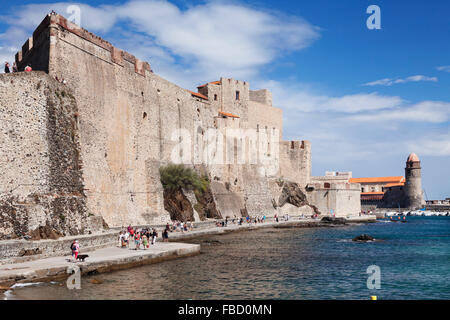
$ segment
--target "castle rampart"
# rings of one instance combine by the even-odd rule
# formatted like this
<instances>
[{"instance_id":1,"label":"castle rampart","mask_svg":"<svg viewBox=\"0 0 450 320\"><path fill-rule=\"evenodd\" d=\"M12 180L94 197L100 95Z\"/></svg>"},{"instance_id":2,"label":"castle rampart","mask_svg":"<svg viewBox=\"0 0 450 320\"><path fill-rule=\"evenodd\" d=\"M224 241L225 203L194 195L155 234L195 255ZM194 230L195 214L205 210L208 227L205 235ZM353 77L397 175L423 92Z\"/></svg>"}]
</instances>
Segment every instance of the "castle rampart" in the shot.
<instances>
[{"instance_id":1,"label":"castle rampart","mask_svg":"<svg viewBox=\"0 0 450 320\"><path fill-rule=\"evenodd\" d=\"M160 167L174 161L174 156L180 156L185 164L206 173L211 181L212 197L220 216L274 215L277 211L273 204L278 196L273 185L279 177L296 182L304 189L311 178L311 145L309 141L282 141L282 110L273 106L270 92L266 90L251 91L249 82L226 78L199 87L197 92L191 92L172 83L153 73L149 64L118 48L56 14L51 14L46 17L16 56L20 71L27 65L46 73L21 74L25 79L42 77L49 86L63 86L73 99L74 110L60 115L65 120L68 115L73 122L61 121L70 127L62 131L77 139L67 144L63 155L76 154L78 166L54 165L46 158L48 153L41 153L36 159L42 172L50 170L52 177L65 176L66 172L72 172L77 183L81 209L74 210L82 215L101 216L111 226L159 224L169 221L171 217L165 206L159 171ZM269 140L264 147L265 157L273 154L278 166L275 171L260 163L236 163L236 153L231 158L234 162L223 161L215 165L197 160L194 155L202 154L201 144L210 128L225 133L230 129L252 129L270 136L278 132L276 144ZM189 139L189 148L177 153L177 147L183 139ZM43 95L37 101L42 104L41 114L51 107ZM228 151L218 140L209 145L216 152L221 147L227 156ZM231 150L239 152L249 141L240 144L231 144ZM40 82L34 82L29 88L31 97L41 91L32 89ZM46 122L33 122L34 130L40 130ZM27 174L38 177L31 171L12 175L18 178ZM15 101L8 101L8 108L15 109ZM58 84L54 78L63 79L67 85ZM21 191L21 197L33 193L33 191ZM19 110L31 102L20 102ZM44 146L52 140L48 137L42 141ZM42 180L43 185L52 185L48 180ZM18 83L9 85L17 90ZM33 132L24 128L25 135ZM64 145L51 143L61 149Z\"/></svg>"}]
</instances>

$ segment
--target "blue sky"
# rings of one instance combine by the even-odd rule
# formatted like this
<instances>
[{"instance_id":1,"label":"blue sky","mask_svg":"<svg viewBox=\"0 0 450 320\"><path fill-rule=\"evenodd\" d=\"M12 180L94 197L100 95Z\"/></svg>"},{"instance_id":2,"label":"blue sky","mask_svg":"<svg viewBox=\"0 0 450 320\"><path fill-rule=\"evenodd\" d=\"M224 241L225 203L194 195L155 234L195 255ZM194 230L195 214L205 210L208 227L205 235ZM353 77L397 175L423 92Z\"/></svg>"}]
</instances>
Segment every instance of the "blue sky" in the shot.
<instances>
[{"instance_id":1,"label":"blue sky","mask_svg":"<svg viewBox=\"0 0 450 320\"><path fill-rule=\"evenodd\" d=\"M353 177L403 175L406 157L413 151L422 159L423 186L429 199L450 198L450 18L450 1L375 0L316 1L147 1L131 0L126 1L80 1L82 26L126 50L149 62L156 73L179 85L192 90L198 85L224 76L250 81L252 89L268 88L273 91L274 104L284 110L284 139L303 139L312 141L313 175L322 175L326 170L353 171ZM13 55L51 8L67 17L68 2L21 1L21 5L3 1L0 16L0 59L12 61ZM381 30L370 30L366 27L367 7L374 4L381 8Z\"/></svg>"}]
</instances>

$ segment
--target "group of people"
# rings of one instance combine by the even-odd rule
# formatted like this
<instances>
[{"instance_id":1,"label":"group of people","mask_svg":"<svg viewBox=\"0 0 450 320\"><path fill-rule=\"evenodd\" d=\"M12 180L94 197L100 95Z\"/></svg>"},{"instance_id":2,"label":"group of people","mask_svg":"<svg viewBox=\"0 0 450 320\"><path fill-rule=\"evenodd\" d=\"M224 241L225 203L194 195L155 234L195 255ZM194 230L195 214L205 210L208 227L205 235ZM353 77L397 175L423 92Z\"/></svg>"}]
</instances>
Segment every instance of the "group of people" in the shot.
<instances>
[{"instance_id":1,"label":"group of people","mask_svg":"<svg viewBox=\"0 0 450 320\"><path fill-rule=\"evenodd\" d=\"M175 231L173 232L186 232L193 229L193 223L191 222L186 222L174 221L171 225L168 222L165 229L169 232Z\"/></svg>"},{"instance_id":2,"label":"group of people","mask_svg":"<svg viewBox=\"0 0 450 320\"><path fill-rule=\"evenodd\" d=\"M143 246L144 250L150 247L150 244L154 245L158 236L158 234L155 228L150 229L150 228L143 229L139 229L128 226L127 231L121 231L119 235L119 241L122 248L130 248L130 242L134 242L134 249L137 250L141 249L141 246Z\"/></svg>"},{"instance_id":3,"label":"group of people","mask_svg":"<svg viewBox=\"0 0 450 320\"><path fill-rule=\"evenodd\" d=\"M13 64L12 68L12 70L9 63L10 62L5 62L4 71L5 73L18 72L18 68L15 61ZM31 66L27 65L24 69L25 72L31 72L32 70Z\"/></svg>"}]
</instances>

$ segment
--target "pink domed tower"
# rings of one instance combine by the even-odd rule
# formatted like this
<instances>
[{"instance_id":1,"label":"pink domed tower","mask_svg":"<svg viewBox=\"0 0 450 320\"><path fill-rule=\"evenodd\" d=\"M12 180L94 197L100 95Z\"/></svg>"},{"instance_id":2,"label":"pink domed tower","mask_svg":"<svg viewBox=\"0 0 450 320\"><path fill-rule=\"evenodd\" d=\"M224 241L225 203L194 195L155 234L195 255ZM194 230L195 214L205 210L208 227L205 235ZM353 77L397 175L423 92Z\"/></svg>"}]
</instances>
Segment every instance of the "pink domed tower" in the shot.
<instances>
[{"instance_id":1,"label":"pink domed tower","mask_svg":"<svg viewBox=\"0 0 450 320\"><path fill-rule=\"evenodd\" d=\"M421 184L421 170L420 161L418 157L415 153L411 153L406 161L405 176L406 181L405 186L405 207L409 208L414 209L422 208L425 203L423 197L423 192Z\"/></svg>"}]
</instances>

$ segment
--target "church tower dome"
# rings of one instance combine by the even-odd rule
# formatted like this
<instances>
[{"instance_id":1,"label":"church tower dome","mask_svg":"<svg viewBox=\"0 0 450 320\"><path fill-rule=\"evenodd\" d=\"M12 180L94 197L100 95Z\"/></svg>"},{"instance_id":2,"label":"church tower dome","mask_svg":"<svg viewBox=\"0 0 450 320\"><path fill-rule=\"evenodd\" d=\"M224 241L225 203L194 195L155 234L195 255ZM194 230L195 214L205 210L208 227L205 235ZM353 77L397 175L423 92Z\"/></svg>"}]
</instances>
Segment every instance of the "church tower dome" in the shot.
<instances>
[{"instance_id":1,"label":"church tower dome","mask_svg":"<svg viewBox=\"0 0 450 320\"><path fill-rule=\"evenodd\" d=\"M420 161L417 155L414 152L412 153L408 156L407 163L410 162L420 162Z\"/></svg>"}]
</instances>

